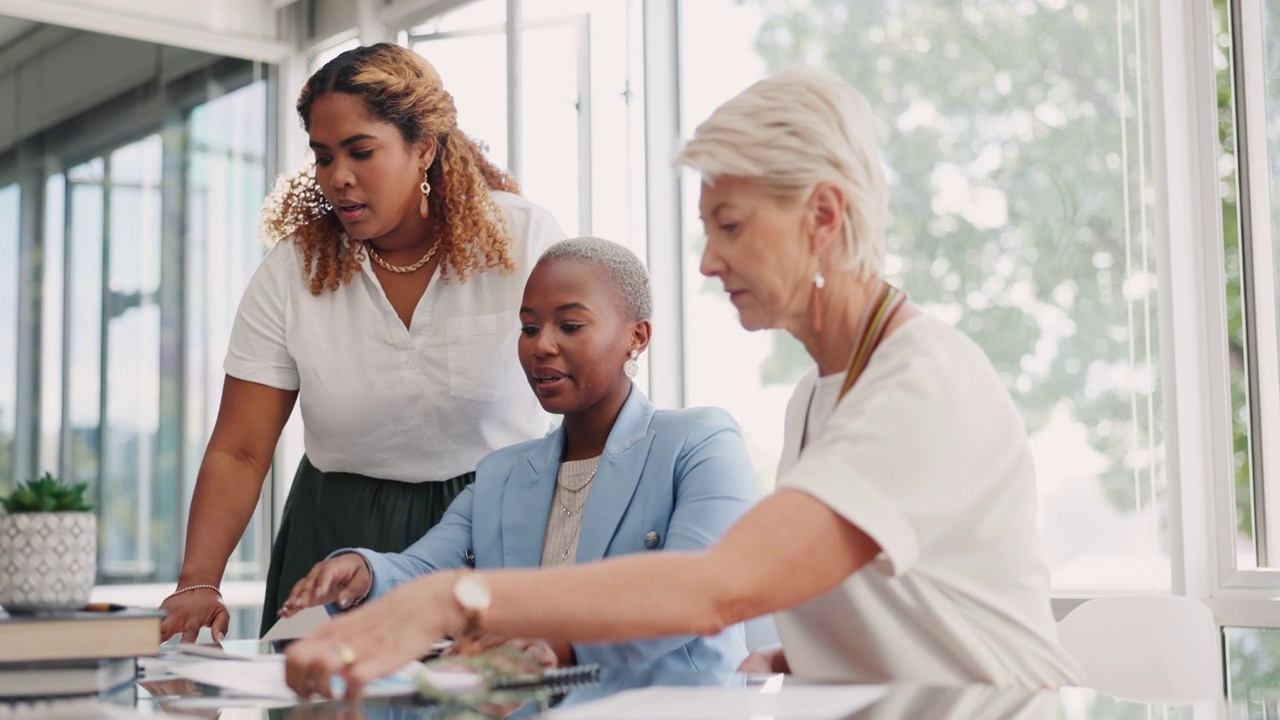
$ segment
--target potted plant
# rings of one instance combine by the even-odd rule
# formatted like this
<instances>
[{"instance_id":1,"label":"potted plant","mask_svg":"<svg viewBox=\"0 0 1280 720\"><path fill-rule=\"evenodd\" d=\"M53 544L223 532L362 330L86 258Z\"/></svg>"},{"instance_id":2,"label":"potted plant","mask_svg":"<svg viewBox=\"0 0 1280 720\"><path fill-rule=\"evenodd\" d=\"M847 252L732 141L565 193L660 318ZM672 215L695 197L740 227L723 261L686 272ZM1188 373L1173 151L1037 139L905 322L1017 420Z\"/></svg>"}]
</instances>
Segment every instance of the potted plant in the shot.
<instances>
[{"instance_id":1,"label":"potted plant","mask_svg":"<svg viewBox=\"0 0 1280 720\"><path fill-rule=\"evenodd\" d=\"M11 494L0 498L0 505L6 514L0 515L0 607L13 614L82 608L88 600L96 576L96 517L84 500L85 484L65 485L47 473L40 478L20 486Z\"/></svg>"}]
</instances>

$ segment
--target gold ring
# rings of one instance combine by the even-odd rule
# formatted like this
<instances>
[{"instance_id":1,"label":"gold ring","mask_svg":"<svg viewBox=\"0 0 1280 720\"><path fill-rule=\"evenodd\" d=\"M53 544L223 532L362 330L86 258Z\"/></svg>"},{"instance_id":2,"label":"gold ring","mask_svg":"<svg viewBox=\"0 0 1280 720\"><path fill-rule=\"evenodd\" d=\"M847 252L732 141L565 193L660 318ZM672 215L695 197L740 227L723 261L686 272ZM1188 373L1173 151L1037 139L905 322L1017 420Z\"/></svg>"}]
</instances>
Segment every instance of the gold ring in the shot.
<instances>
[{"instance_id":1,"label":"gold ring","mask_svg":"<svg viewBox=\"0 0 1280 720\"><path fill-rule=\"evenodd\" d=\"M344 666L349 666L355 663L357 659L355 652L346 644L339 641L336 645L336 649L342 661Z\"/></svg>"}]
</instances>

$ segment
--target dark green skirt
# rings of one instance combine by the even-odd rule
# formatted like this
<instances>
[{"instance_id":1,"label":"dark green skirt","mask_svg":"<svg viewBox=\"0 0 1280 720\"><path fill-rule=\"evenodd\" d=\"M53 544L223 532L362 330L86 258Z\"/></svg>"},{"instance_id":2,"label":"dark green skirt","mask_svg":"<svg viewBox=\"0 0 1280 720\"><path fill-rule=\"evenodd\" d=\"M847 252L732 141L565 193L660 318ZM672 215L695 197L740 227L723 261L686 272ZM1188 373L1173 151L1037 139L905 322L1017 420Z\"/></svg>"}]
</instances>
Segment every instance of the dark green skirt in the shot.
<instances>
[{"instance_id":1,"label":"dark green skirt","mask_svg":"<svg viewBox=\"0 0 1280 720\"><path fill-rule=\"evenodd\" d=\"M284 510L280 528L274 543L267 578L261 631L264 635L278 619L277 611L288 597L294 585L318 563L335 550L348 547L368 548L380 552L400 552L419 539L440 520L449 505L464 488L475 480L474 472L439 482L410 483L373 478L349 473L327 473L318 471L304 455L297 470Z\"/></svg>"}]
</instances>

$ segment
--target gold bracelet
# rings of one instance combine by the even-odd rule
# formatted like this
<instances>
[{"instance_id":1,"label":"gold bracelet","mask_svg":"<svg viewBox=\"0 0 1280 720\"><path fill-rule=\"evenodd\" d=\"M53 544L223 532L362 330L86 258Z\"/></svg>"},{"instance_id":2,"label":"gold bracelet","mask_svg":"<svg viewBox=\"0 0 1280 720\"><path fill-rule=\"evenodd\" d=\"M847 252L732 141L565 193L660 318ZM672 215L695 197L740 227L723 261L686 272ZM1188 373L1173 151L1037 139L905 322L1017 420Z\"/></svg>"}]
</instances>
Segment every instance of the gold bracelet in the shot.
<instances>
[{"instance_id":1,"label":"gold bracelet","mask_svg":"<svg viewBox=\"0 0 1280 720\"><path fill-rule=\"evenodd\" d=\"M201 584L199 585L194 585L179 589L167 596L164 600L167 600L173 597L193 590L202 589L210 589L217 593L220 599L223 597L218 587L213 585Z\"/></svg>"}]
</instances>

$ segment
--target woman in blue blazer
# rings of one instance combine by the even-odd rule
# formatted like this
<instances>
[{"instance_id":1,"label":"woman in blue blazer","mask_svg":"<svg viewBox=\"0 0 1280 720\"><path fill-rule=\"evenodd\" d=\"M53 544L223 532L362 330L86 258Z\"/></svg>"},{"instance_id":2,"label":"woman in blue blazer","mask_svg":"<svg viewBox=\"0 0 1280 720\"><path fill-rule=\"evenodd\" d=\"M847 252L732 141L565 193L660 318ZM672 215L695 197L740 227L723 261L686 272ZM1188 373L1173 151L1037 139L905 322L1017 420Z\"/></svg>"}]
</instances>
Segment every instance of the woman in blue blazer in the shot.
<instances>
[{"instance_id":1,"label":"woman in blue blazer","mask_svg":"<svg viewBox=\"0 0 1280 720\"><path fill-rule=\"evenodd\" d=\"M555 244L542 257L527 282L521 309L520 362L544 410L563 415L562 425L546 437L494 451L479 462L476 482L459 495L438 525L402 553L378 553L363 549L339 550L298 583L281 613L287 616L307 606L330 602L332 612L349 607L427 573L472 566L479 569L524 568L590 562L609 556L663 550L691 550L709 547L752 505L757 495L755 476L738 427L729 414L719 409L657 410L633 383L637 358L649 342L651 295L647 273L637 258L622 246L595 238L580 238ZM733 626L712 637L685 636L630 642L550 647L558 662L715 672L733 670L747 653L741 626Z\"/></svg>"}]
</instances>

